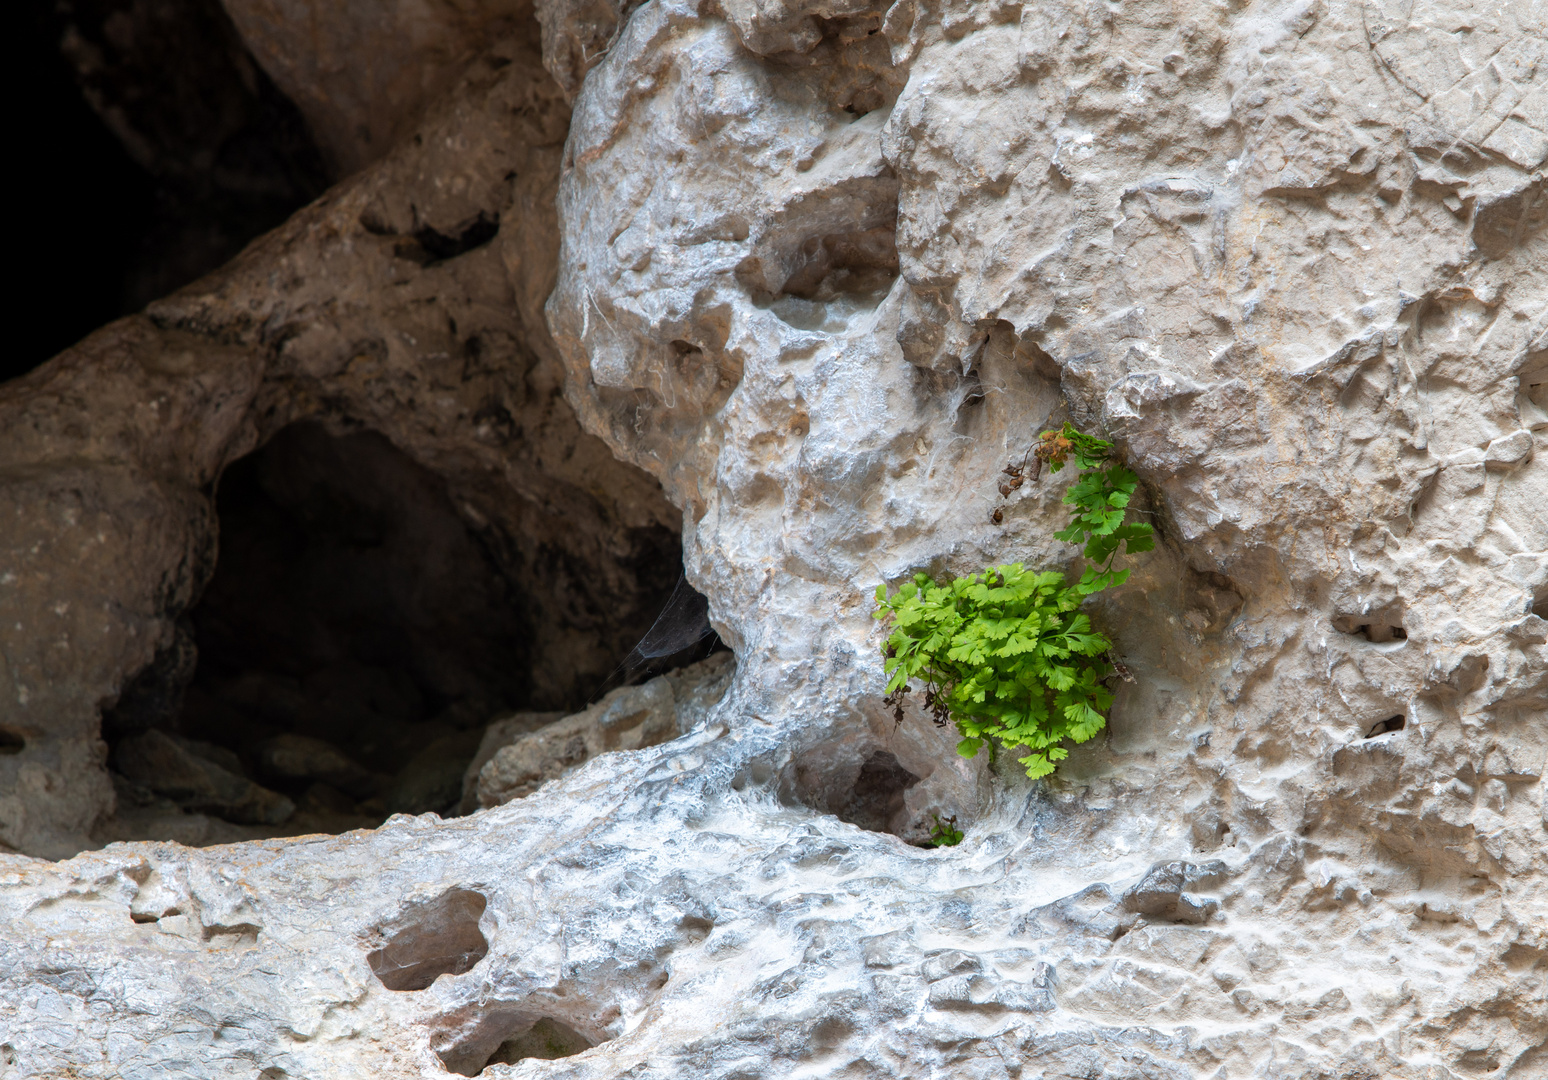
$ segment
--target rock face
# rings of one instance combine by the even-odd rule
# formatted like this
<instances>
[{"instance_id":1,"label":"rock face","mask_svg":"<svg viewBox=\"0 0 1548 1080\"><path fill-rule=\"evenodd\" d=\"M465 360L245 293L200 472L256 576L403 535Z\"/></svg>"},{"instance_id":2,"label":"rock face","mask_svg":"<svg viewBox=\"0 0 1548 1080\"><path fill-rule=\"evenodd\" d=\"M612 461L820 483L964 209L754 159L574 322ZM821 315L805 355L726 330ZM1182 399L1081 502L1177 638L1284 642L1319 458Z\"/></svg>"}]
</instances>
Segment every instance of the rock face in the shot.
<instances>
[{"instance_id":1,"label":"rock face","mask_svg":"<svg viewBox=\"0 0 1548 1080\"><path fill-rule=\"evenodd\" d=\"M669 742L596 754L522 797L463 818L396 817L374 832L193 850L166 843L115 846L59 864L1 855L0 1059L17 1075L516 1076L1390 1077L1539 1076L1548 1071L1548 809L1541 777L1548 751L1548 355L1548 25L1532 3L1257 3L1235 7L838 0L541 4L545 61L574 94L553 228L505 249L511 291L456 310L536 327L542 300L574 413L619 458L651 473L682 512L684 561L737 665L726 695ZM1029 783L1006 755L965 760L917 708L897 727L886 707L871 592L918 570L954 575L1013 561L1071 570L1060 473L1000 496L999 471L1062 419L1113 437L1144 485L1135 505L1160 535L1127 584L1090 605L1127 667L1106 737L1077 748L1051 779ZM355 220L350 246L425 250L468 229L518 139L479 137L477 77L448 99L435 202L400 199L416 150L325 199L221 275L96 338L5 395L40 395L75 372L144 371L166 415L221 416L212 367L299 412L274 386L333 387L426 463L475 417L405 389L436 366L428 354L360 349L353 314L413 293L384 259L342 294L288 268ZM21 529L1 627L53 610L53 536L101 546L72 592L150 636L162 607L102 601L196 546L199 479L129 483L155 446L163 476L209 477L252 429L208 424L109 455L123 406L92 429L102 464L8 465ZM12 684L79 727L134 649L125 630L94 651L56 649L63 623L4 641ZM40 791L82 783L93 751L78 738L53 744L75 771L11 773ZM921 849L930 815L955 816L967 836L956 848ZM445 262L472 296L489 280L480 255ZM517 167L516 190L530 209L554 193ZM535 270L543 239L559 244L556 279ZM37 730L6 720L11 745L31 754ZM490 757L487 775L550 727ZM287 320L305 297L330 318Z\"/></svg>"}]
</instances>

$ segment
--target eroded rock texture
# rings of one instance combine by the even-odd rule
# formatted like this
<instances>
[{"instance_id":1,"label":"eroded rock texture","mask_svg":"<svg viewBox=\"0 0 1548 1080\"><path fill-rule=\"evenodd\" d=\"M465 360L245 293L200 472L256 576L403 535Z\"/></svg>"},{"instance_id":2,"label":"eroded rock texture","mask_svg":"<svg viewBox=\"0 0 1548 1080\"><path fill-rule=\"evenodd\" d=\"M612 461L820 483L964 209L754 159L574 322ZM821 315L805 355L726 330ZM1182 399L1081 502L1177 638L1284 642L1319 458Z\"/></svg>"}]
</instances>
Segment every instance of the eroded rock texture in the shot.
<instances>
[{"instance_id":1,"label":"eroded rock texture","mask_svg":"<svg viewBox=\"0 0 1548 1080\"><path fill-rule=\"evenodd\" d=\"M1229 5L654 0L646 4L539 4L547 66L575 96L558 189L558 280L513 271L514 293L478 309L534 327L542 298L575 413L620 458L652 473L682 512L685 566L737 660L730 690L687 734L656 746L593 755L526 796L461 819L398 817L376 832L195 851L167 844L119 845L57 865L5 858L5 1051L16 1074L281 1076L896 1077L1538 1077L1548 1070L1548 924L1542 772L1548 747L1548 469L1535 454L1548 429L1547 26L1532 3L1261 3ZM915 713L897 729L885 708L871 590L919 569L960 574L1009 560L1073 569L1069 548L1052 540L1067 472L1001 496L996 480L1040 430L1067 417L1119 440L1162 540L1124 587L1092 606L1135 678L1120 685L1108 736L1077 749L1051 780L1029 784L1009 761L953 757L952 738ZM477 215L404 210L385 171L308 212L217 281L173 298L120 335L219 334L232 369L293 291L285 246L327 233L329 207L353 197L382 245ZM276 347L291 378L394 389L395 442L464 422L401 388L426 360L339 347L362 331L306 323ZM511 142L466 140L440 161L478 185ZM39 634L27 693L91 684L49 651ZM955 815L968 834L955 849L919 849L931 814ZM139 548L104 544L114 559L187 542L146 525ZM383 269L354 294L367 307L405 287ZM102 556L91 582L139 572ZM465 90L445 122L471 124ZM52 595L24 577L32 613Z\"/></svg>"}]
</instances>

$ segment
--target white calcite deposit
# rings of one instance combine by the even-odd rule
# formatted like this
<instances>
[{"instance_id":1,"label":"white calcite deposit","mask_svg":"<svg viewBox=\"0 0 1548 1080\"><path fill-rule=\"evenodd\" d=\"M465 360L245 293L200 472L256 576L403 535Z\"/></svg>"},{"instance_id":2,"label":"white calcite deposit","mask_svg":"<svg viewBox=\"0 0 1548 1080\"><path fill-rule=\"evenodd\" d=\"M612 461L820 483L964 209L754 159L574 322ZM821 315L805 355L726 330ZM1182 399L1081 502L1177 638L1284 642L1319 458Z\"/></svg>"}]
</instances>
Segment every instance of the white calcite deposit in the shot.
<instances>
[{"instance_id":1,"label":"white calcite deposit","mask_svg":"<svg viewBox=\"0 0 1548 1080\"><path fill-rule=\"evenodd\" d=\"M1533 0L1326 0L1238 3L784 0L573 2L541 3L547 65L575 96L558 188L558 277L545 311L576 415L617 457L654 475L682 514L686 570L736 659L729 687L662 744L585 754L532 793L462 818L398 817L375 831L194 849L167 843L117 844L58 863L0 854L0 1077L423 1078L883 1078L1534 1080L1548 1075L1548 460L1548 14ZM1035 784L1005 755L964 761L916 705L899 727L885 706L873 591L919 570L957 575L1007 561L1074 570L1073 548L1053 540L1069 471L999 494L1000 471L1063 419L1113 438L1144 486L1136 506L1160 539L1126 585L1091 606L1134 680L1119 683L1109 730ZM956 848L923 849L932 814L955 815L967 836Z\"/></svg>"}]
</instances>

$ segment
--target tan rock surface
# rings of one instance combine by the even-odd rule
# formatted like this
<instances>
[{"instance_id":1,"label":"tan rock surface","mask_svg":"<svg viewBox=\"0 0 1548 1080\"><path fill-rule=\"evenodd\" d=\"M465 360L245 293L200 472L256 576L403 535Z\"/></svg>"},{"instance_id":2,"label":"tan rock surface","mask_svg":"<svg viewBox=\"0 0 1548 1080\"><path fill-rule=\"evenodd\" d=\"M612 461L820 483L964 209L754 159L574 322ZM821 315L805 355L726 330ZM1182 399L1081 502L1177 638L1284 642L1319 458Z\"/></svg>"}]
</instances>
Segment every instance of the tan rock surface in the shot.
<instances>
[{"instance_id":1,"label":"tan rock surface","mask_svg":"<svg viewBox=\"0 0 1548 1080\"><path fill-rule=\"evenodd\" d=\"M53 857L72 854L112 804L97 719L133 675L175 644L175 620L199 597L218 555L212 488L224 468L297 420L318 420L338 431L375 430L445 482L452 504L502 562L545 629L535 637L533 704L563 704L606 675L650 623L659 602L641 569L675 545L675 513L646 476L614 460L600 442L583 434L559 396L560 371L540 315L554 272L553 192L568 110L532 52L515 40L497 49L466 76L459 93L394 155L334 191L218 273L130 318L108 326L36 372L0 387L0 578L0 726L25 744L19 753L0 756L0 845Z\"/></svg>"},{"instance_id":2,"label":"tan rock surface","mask_svg":"<svg viewBox=\"0 0 1548 1080\"><path fill-rule=\"evenodd\" d=\"M424 113L493 41L512 36L531 37L532 0L410 0L389 5L364 5L313 0L220 0L246 44L281 90L301 109L337 175L347 175L382 157L408 135Z\"/></svg>"}]
</instances>

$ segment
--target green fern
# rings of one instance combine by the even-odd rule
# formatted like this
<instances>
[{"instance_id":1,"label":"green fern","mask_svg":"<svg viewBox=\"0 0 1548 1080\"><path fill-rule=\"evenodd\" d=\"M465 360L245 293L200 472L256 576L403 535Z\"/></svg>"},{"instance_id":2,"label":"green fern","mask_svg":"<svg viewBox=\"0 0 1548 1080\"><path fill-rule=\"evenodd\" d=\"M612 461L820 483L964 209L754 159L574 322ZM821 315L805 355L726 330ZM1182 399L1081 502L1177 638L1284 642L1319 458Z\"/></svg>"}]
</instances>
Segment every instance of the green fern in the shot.
<instances>
[{"instance_id":1,"label":"green fern","mask_svg":"<svg viewBox=\"0 0 1548 1080\"><path fill-rule=\"evenodd\" d=\"M1121 548L1127 555L1150 550L1154 542L1150 524L1123 524L1126 510L1138 482L1135 474L1111 458L1111 443L1081 433L1066 423L1060 432L1043 432L1036 453L1057 473L1072 456L1082 472L1063 499L1076 510L1070 526L1054 535L1062 541L1081 544L1089 564L1073 586L1058 572L1033 572L1016 562L940 583L921 572L889 598L885 584L876 589L876 619L891 619L893 628L885 648L888 698L901 722L903 696L916 678L926 685L925 704L939 724L953 721L963 737L957 751L973 758L991 737L1008 748L1026 748L1032 752L1018 759L1032 778L1048 775L1068 753L1063 741L1085 742L1104 729L1113 694L1102 683L1114 670L1105 657L1113 645L1079 609L1085 598L1126 581L1129 571L1111 566Z\"/></svg>"}]
</instances>

